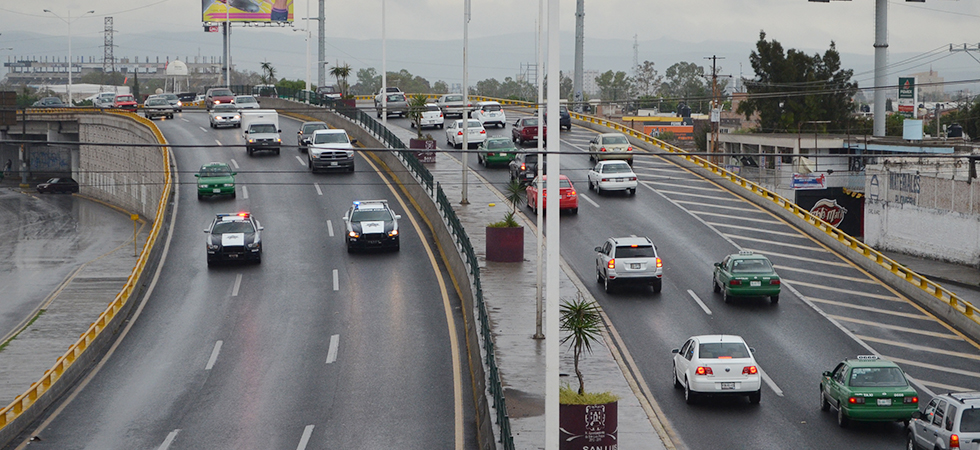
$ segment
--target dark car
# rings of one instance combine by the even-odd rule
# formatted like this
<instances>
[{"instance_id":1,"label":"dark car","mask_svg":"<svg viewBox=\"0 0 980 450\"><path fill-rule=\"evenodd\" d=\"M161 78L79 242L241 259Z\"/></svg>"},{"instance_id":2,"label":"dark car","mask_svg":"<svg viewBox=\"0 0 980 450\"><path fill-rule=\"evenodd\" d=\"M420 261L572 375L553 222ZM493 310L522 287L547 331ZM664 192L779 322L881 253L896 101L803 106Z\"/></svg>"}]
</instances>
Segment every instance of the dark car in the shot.
<instances>
[{"instance_id":1,"label":"dark car","mask_svg":"<svg viewBox=\"0 0 980 450\"><path fill-rule=\"evenodd\" d=\"M205 97L205 107L209 110L216 104L222 104L233 103L234 95L230 89L226 88L209 88Z\"/></svg>"},{"instance_id":2,"label":"dark car","mask_svg":"<svg viewBox=\"0 0 980 450\"><path fill-rule=\"evenodd\" d=\"M316 130L328 129L327 125L323 122L319 121L303 122L298 131L297 139L299 151L306 153L310 144L311 137Z\"/></svg>"},{"instance_id":3,"label":"dark car","mask_svg":"<svg viewBox=\"0 0 980 450\"><path fill-rule=\"evenodd\" d=\"M386 200L368 200L366 201L354 201L351 207L345 215L344 219L346 226L346 240L348 252L352 252L356 249L379 248L384 248L398 251L400 247L398 220L402 217L396 214L390 209Z\"/></svg>"},{"instance_id":4,"label":"dark car","mask_svg":"<svg viewBox=\"0 0 980 450\"><path fill-rule=\"evenodd\" d=\"M38 184L36 188L39 193L75 193L79 192L79 185L75 180L70 177L59 177L57 178L52 178L43 183Z\"/></svg>"},{"instance_id":5,"label":"dark car","mask_svg":"<svg viewBox=\"0 0 980 450\"><path fill-rule=\"evenodd\" d=\"M316 94L321 101L335 100L339 100L342 98L342 94L340 90L335 86L331 85L321 86L316 89Z\"/></svg>"},{"instance_id":6,"label":"dark car","mask_svg":"<svg viewBox=\"0 0 980 450\"><path fill-rule=\"evenodd\" d=\"M261 263L262 246L260 233L263 229L259 222L248 212L233 214L217 214L208 228L204 230L206 238L207 262L209 266L219 261L252 261L256 263Z\"/></svg>"},{"instance_id":7,"label":"dark car","mask_svg":"<svg viewBox=\"0 0 980 450\"><path fill-rule=\"evenodd\" d=\"M45 97L38 100L31 105L34 107L61 108L68 107L60 98L56 97Z\"/></svg>"},{"instance_id":8,"label":"dark car","mask_svg":"<svg viewBox=\"0 0 980 450\"><path fill-rule=\"evenodd\" d=\"M514 159L509 164L511 181L518 180L523 184L528 184L533 180L537 173L538 153L521 153L516 155ZM547 170L546 161L544 161L542 167L542 171Z\"/></svg>"},{"instance_id":9,"label":"dark car","mask_svg":"<svg viewBox=\"0 0 980 450\"><path fill-rule=\"evenodd\" d=\"M571 119L570 114L568 108L564 105L560 105L559 109L560 113L560 129L567 129L569 132L571 129ZM547 112L545 112L545 120L547 120Z\"/></svg>"},{"instance_id":10,"label":"dark car","mask_svg":"<svg viewBox=\"0 0 980 450\"><path fill-rule=\"evenodd\" d=\"M525 117L517 120L512 129L512 138L514 142L523 146L524 142L537 140L538 133L539 119L536 117ZM547 129L546 125L543 125L544 144L547 145Z\"/></svg>"},{"instance_id":11,"label":"dark car","mask_svg":"<svg viewBox=\"0 0 980 450\"><path fill-rule=\"evenodd\" d=\"M197 97L197 93L193 92L186 92L184 93L180 93L176 94L178 99L183 103L181 104L186 104L195 102Z\"/></svg>"}]
</instances>

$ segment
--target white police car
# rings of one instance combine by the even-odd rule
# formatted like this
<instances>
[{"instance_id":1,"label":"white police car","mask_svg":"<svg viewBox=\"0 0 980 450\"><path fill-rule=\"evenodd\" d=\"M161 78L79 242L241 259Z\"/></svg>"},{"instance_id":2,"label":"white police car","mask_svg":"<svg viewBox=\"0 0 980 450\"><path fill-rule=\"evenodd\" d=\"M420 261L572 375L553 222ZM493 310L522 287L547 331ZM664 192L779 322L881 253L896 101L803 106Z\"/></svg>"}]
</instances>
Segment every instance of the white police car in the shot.
<instances>
[{"instance_id":1,"label":"white police car","mask_svg":"<svg viewBox=\"0 0 980 450\"><path fill-rule=\"evenodd\" d=\"M206 240L207 262L209 266L219 261L252 261L256 263L261 263L261 254L262 250L260 233L263 228L257 220L248 212L243 212L232 214L217 214L208 228L203 231L207 234Z\"/></svg>"},{"instance_id":2,"label":"white police car","mask_svg":"<svg viewBox=\"0 0 980 450\"><path fill-rule=\"evenodd\" d=\"M362 201L354 201L351 207L344 216L346 227L346 241L348 253L358 249L377 248L399 250L400 246L398 220L402 217L396 214L390 209L386 200L366 200Z\"/></svg>"}]
</instances>

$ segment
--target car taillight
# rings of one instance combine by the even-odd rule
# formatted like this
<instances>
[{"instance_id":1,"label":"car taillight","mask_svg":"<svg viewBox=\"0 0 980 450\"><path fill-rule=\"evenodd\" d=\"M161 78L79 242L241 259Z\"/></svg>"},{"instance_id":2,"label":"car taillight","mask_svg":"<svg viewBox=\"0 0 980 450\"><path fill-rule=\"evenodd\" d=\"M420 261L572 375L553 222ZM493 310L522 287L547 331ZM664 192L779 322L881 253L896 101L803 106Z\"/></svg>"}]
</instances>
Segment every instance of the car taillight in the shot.
<instances>
[{"instance_id":1,"label":"car taillight","mask_svg":"<svg viewBox=\"0 0 980 450\"><path fill-rule=\"evenodd\" d=\"M520 170L524 171L525 169L526 171L526 165L524 164L522 164L520 168Z\"/></svg>"},{"instance_id":2,"label":"car taillight","mask_svg":"<svg viewBox=\"0 0 980 450\"><path fill-rule=\"evenodd\" d=\"M577 196L576 191L572 190L570 190L567 195L570 196Z\"/></svg>"},{"instance_id":3,"label":"car taillight","mask_svg":"<svg viewBox=\"0 0 980 450\"><path fill-rule=\"evenodd\" d=\"M661 258L657 257L656 260L656 267L658 268L662 268L662 262Z\"/></svg>"},{"instance_id":4,"label":"car taillight","mask_svg":"<svg viewBox=\"0 0 980 450\"><path fill-rule=\"evenodd\" d=\"M633 150L632 146L629 146L626 151L628 152L632 152Z\"/></svg>"},{"instance_id":5,"label":"car taillight","mask_svg":"<svg viewBox=\"0 0 980 450\"><path fill-rule=\"evenodd\" d=\"M865 398L863 397L849 397L848 402L851 404L864 404L865 402Z\"/></svg>"},{"instance_id":6,"label":"car taillight","mask_svg":"<svg viewBox=\"0 0 980 450\"><path fill-rule=\"evenodd\" d=\"M770 280L770 284L773 285L781 285L780 280L776 279L772 279L774 280Z\"/></svg>"},{"instance_id":7,"label":"car taillight","mask_svg":"<svg viewBox=\"0 0 980 450\"><path fill-rule=\"evenodd\" d=\"M614 269L615 267L615 259L610 259L607 264L607 267L611 269Z\"/></svg>"},{"instance_id":8,"label":"car taillight","mask_svg":"<svg viewBox=\"0 0 980 450\"><path fill-rule=\"evenodd\" d=\"M696 370L696 374L699 375L713 375L713 371L710 367L702 366L698 366Z\"/></svg>"},{"instance_id":9,"label":"car taillight","mask_svg":"<svg viewBox=\"0 0 980 450\"><path fill-rule=\"evenodd\" d=\"M742 373L744 375L754 375L758 373L758 370L756 366L747 366L743 368Z\"/></svg>"},{"instance_id":10,"label":"car taillight","mask_svg":"<svg viewBox=\"0 0 980 450\"><path fill-rule=\"evenodd\" d=\"M456 134L459 136L462 136L463 132L462 134L462 131L460 131Z\"/></svg>"},{"instance_id":11,"label":"car taillight","mask_svg":"<svg viewBox=\"0 0 980 450\"><path fill-rule=\"evenodd\" d=\"M485 129L481 129L483 130L480 130L480 134L486 134L486 130Z\"/></svg>"},{"instance_id":12,"label":"car taillight","mask_svg":"<svg viewBox=\"0 0 980 450\"><path fill-rule=\"evenodd\" d=\"M607 182L610 180L607 178L602 178L601 181L603 182Z\"/></svg>"},{"instance_id":13,"label":"car taillight","mask_svg":"<svg viewBox=\"0 0 980 450\"><path fill-rule=\"evenodd\" d=\"M733 279L729 281L729 285L733 286L737 285L741 285L741 281L739 280Z\"/></svg>"},{"instance_id":14,"label":"car taillight","mask_svg":"<svg viewBox=\"0 0 980 450\"><path fill-rule=\"evenodd\" d=\"M914 403L917 404L918 402L918 398L917 396L914 396L910 397L904 397L903 399L903 403L910 404Z\"/></svg>"},{"instance_id":15,"label":"car taillight","mask_svg":"<svg viewBox=\"0 0 980 450\"><path fill-rule=\"evenodd\" d=\"M600 150L600 152L604 152L606 151L605 147L602 147Z\"/></svg>"},{"instance_id":16,"label":"car taillight","mask_svg":"<svg viewBox=\"0 0 980 450\"><path fill-rule=\"evenodd\" d=\"M635 181L638 179L635 177L629 177L629 181Z\"/></svg>"},{"instance_id":17,"label":"car taillight","mask_svg":"<svg viewBox=\"0 0 980 450\"><path fill-rule=\"evenodd\" d=\"M960 448L960 442L959 438L957 434L953 434L950 436L949 443L949 448Z\"/></svg>"}]
</instances>

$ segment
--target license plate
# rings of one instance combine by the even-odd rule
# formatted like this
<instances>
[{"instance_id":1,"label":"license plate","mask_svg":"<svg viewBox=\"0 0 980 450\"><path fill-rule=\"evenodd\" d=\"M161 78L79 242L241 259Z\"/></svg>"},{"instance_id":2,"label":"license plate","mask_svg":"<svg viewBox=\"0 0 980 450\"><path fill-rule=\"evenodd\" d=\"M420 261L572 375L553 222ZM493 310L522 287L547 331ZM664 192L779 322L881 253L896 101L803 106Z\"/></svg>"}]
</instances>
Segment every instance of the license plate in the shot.
<instances>
[{"instance_id":1,"label":"license plate","mask_svg":"<svg viewBox=\"0 0 980 450\"><path fill-rule=\"evenodd\" d=\"M630 266L631 269L639 269L641 268L641 264L639 263L631 263Z\"/></svg>"},{"instance_id":2,"label":"license plate","mask_svg":"<svg viewBox=\"0 0 980 450\"><path fill-rule=\"evenodd\" d=\"M761 281L750 281L750 286L752 287L756 287L761 286Z\"/></svg>"},{"instance_id":3,"label":"license plate","mask_svg":"<svg viewBox=\"0 0 980 450\"><path fill-rule=\"evenodd\" d=\"M724 390L731 390L735 389L735 383L733 382L722 382L721 385L721 389Z\"/></svg>"},{"instance_id":4,"label":"license plate","mask_svg":"<svg viewBox=\"0 0 980 450\"><path fill-rule=\"evenodd\" d=\"M617 182L621 182L625 181L625 178L616 178L615 181Z\"/></svg>"},{"instance_id":5,"label":"license plate","mask_svg":"<svg viewBox=\"0 0 980 450\"><path fill-rule=\"evenodd\" d=\"M238 254L229 254L228 257L231 258L237 258L238 256Z\"/></svg>"},{"instance_id":6,"label":"license plate","mask_svg":"<svg viewBox=\"0 0 980 450\"><path fill-rule=\"evenodd\" d=\"M222 191L218 188L214 188L213 191L213 193L219 193Z\"/></svg>"},{"instance_id":7,"label":"license plate","mask_svg":"<svg viewBox=\"0 0 980 450\"><path fill-rule=\"evenodd\" d=\"M884 398L886 399L877 399L877 405L880 406L891 406L892 404L892 399L888 398Z\"/></svg>"},{"instance_id":8,"label":"license plate","mask_svg":"<svg viewBox=\"0 0 980 450\"><path fill-rule=\"evenodd\" d=\"M332 166L336 166L339 164L336 162L330 162L330 165Z\"/></svg>"}]
</instances>

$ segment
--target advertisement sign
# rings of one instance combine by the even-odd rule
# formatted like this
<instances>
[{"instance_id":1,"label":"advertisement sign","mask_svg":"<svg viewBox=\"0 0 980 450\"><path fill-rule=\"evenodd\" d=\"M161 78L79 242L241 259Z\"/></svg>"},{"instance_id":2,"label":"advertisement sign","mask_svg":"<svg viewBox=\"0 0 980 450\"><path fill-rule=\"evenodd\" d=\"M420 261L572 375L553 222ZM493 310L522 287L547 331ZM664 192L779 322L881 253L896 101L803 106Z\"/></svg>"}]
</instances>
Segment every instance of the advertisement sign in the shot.
<instances>
[{"instance_id":1,"label":"advertisement sign","mask_svg":"<svg viewBox=\"0 0 980 450\"><path fill-rule=\"evenodd\" d=\"M826 174L820 174L818 175L813 173L809 174L804 174L794 173L792 176L791 185L791 189L799 190L826 189Z\"/></svg>"},{"instance_id":2,"label":"advertisement sign","mask_svg":"<svg viewBox=\"0 0 980 450\"><path fill-rule=\"evenodd\" d=\"M233 22L263 22L284 23L293 22L293 6L294 0L202 0L202 12L203 22L223 22L227 20Z\"/></svg>"},{"instance_id":3,"label":"advertisement sign","mask_svg":"<svg viewBox=\"0 0 980 450\"><path fill-rule=\"evenodd\" d=\"M860 237L864 235L865 197L849 195L840 187L823 190L806 190L796 191L795 203L833 226L854 237Z\"/></svg>"},{"instance_id":4,"label":"advertisement sign","mask_svg":"<svg viewBox=\"0 0 980 450\"><path fill-rule=\"evenodd\" d=\"M818 217L833 226L838 227L843 220L847 212L847 209L838 204L836 199L831 199L823 198L815 203L815 205L810 209L810 213Z\"/></svg>"},{"instance_id":5,"label":"advertisement sign","mask_svg":"<svg viewBox=\"0 0 980 450\"><path fill-rule=\"evenodd\" d=\"M915 77L899 77L899 86L898 99L914 99Z\"/></svg>"}]
</instances>

